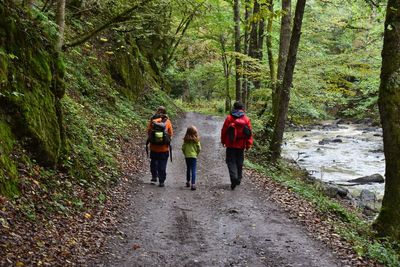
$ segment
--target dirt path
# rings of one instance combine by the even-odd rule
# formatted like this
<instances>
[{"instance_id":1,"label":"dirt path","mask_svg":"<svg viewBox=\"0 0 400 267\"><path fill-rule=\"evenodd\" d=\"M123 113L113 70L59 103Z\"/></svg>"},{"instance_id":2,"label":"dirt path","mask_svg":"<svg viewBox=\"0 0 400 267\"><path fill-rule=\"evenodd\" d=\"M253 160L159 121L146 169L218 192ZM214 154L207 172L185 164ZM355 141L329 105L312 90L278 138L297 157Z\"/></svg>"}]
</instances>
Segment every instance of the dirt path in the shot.
<instances>
[{"instance_id":1,"label":"dirt path","mask_svg":"<svg viewBox=\"0 0 400 267\"><path fill-rule=\"evenodd\" d=\"M110 239L107 248L108 254L94 264L98 266L301 266L340 266L339 262L332 253L321 243L311 239L300 225L289 219L285 213L280 211L275 204L264 199L263 194L244 177L242 184L233 191L230 188L228 173L224 158L224 149L219 142L220 127L224 121L220 118L189 113L175 127L173 163L168 162L166 187L162 188L150 184L150 174L139 178L138 187L131 190L130 206L125 212L122 223L118 226L120 234ZM183 156L180 150L185 128L194 123L199 130L203 149L198 160L198 189L194 192L185 187L185 165Z\"/></svg>"}]
</instances>

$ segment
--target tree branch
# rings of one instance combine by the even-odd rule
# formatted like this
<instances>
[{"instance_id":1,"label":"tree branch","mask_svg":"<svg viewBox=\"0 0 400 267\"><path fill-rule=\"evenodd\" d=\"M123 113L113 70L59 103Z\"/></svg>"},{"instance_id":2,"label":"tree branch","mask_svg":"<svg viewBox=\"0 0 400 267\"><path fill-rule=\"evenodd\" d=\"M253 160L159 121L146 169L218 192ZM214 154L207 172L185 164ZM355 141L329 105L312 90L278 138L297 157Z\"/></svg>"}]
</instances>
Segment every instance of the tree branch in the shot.
<instances>
[{"instance_id":1,"label":"tree branch","mask_svg":"<svg viewBox=\"0 0 400 267\"><path fill-rule=\"evenodd\" d=\"M76 40L63 46L63 50L65 50L68 48L76 46L81 44L88 40L94 36L101 31L107 28L116 23L118 23L123 22L127 20L127 16L134 11L146 4L152 1L152 0L145 0L140 3L139 3L123 12L119 14L103 24L96 29L79 37L71 38Z\"/></svg>"}]
</instances>

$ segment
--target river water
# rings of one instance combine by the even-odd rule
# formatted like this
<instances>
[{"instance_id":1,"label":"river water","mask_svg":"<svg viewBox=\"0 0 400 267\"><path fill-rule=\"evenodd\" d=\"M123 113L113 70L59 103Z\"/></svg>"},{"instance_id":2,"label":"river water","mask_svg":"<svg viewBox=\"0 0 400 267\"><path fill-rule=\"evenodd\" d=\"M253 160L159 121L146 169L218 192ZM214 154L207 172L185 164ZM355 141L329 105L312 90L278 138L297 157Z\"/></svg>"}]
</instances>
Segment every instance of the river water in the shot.
<instances>
[{"instance_id":1,"label":"river water","mask_svg":"<svg viewBox=\"0 0 400 267\"><path fill-rule=\"evenodd\" d=\"M294 131L286 132L284 138L284 143L282 152L284 157L296 160L300 166L304 168L314 177L326 182L331 182L342 185L348 189L356 196L363 188L373 192L377 195L378 199L382 198L384 190L384 184L378 184L350 186L347 180L353 179L377 173L384 176L385 164L383 149L382 130L379 128L368 128L368 126L359 124L339 124L334 127L329 127L327 123L326 127L320 126L307 131ZM327 139L331 141L324 144L319 144L323 139ZM331 142L335 139L336 142Z\"/></svg>"}]
</instances>

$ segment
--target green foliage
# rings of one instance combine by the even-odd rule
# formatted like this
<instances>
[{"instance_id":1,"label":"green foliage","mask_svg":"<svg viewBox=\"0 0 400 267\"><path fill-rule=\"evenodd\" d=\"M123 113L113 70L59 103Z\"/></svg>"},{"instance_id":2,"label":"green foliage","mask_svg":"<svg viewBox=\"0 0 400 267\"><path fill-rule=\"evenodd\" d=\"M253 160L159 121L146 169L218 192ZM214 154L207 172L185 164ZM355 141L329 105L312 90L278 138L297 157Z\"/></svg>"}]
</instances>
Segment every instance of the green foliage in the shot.
<instances>
[{"instance_id":1,"label":"green foliage","mask_svg":"<svg viewBox=\"0 0 400 267\"><path fill-rule=\"evenodd\" d=\"M294 79L288 119L296 123L301 123L337 117L362 118L368 115L378 121L377 92L379 85L380 55L382 40L384 12L363 0L355 1L331 1L327 2L313 1L307 6ZM220 1L205 1L208 10L192 24L177 53L177 60L167 72L167 77L171 82L174 96L181 97L187 102L200 97L222 99L225 95L225 84L220 56L222 54L220 42L221 38L227 40L226 44L227 54L230 60L237 56L244 60L245 56L232 53L232 32L225 29L233 27L232 6ZM267 113L271 107L270 89L271 85L267 76L268 70L266 59L258 67L261 71L244 71L248 74L261 76L263 80L262 90L264 95L259 91L251 91L250 108L259 111L266 107L263 103L267 102ZM276 59L279 46L280 9L275 9L272 36L272 49ZM230 71L231 96L233 96L234 74ZM264 10L261 14L265 17L271 15Z\"/></svg>"},{"instance_id":2,"label":"green foliage","mask_svg":"<svg viewBox=\"0 0 400 267\"><path fill-rule=\"evenodd\" d=\"M356 1L349 1L313 2L306 11L302 36L294 80L295 87L293 94L299 97L292 99L290 113L297 117L306 116L312 118L322 119L332 116L365 117L367 114L376 118L378 112L376 102L377 91L379 87L380 53L382 46L383 19L384 13L367 5L365 1L360 0Z\"/></svg>"}]
</instances>

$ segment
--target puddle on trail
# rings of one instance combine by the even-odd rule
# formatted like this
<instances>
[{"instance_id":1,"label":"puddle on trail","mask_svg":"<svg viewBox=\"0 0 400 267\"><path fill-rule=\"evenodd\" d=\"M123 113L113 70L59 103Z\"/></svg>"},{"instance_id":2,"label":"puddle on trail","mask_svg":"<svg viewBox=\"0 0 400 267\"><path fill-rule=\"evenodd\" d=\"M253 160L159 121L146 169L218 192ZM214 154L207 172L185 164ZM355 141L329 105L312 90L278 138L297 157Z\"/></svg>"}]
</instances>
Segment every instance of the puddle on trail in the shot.
<instances>
[{"instance_id":1,"label":"puddle on trail","mask_svg":"<svg viewBox=\"0 0 400 267\"><path fill-rule=\"evenodd\" d=\"M378 128L365 130L369 127L365 125L351 124L339 124L337 128L331 129L315 129L308 131L294 131L285 133L284 139L285 143L283 147L283 156L289 158L296 160L300 166L308 170L313 177L320 179L326 182L331 182L343 184L348 180L378 173L384 176L385 166L383 151L382 130ZM380 199L383 195L385 185L376 183L371 185L366 185L348 186L347 188L356 195L358 191L365 189L373 191ZM333 140L335 138L337 142L329 142L325 144L318 143L325 139Z\"/></svg>"}]
</instances>

